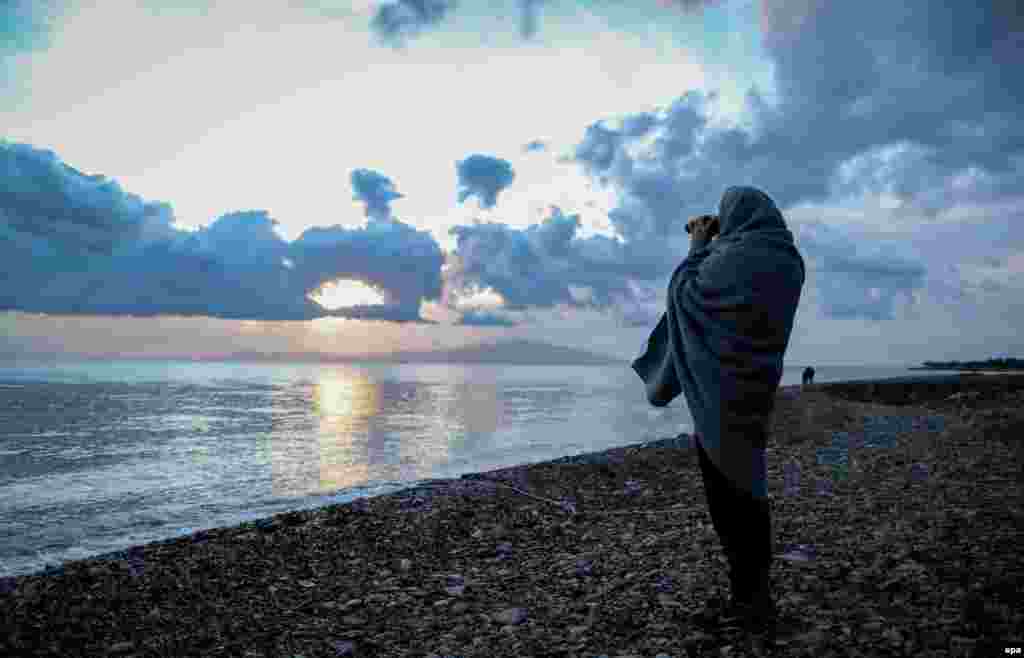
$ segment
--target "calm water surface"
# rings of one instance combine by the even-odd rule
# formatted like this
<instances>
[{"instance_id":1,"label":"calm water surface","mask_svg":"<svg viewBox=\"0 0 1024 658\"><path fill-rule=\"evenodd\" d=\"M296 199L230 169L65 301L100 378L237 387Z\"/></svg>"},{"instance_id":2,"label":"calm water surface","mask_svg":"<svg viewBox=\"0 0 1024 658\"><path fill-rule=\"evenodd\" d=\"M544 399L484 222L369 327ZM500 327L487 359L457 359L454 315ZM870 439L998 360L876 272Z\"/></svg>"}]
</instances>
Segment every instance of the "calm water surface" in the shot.
<instances>
[{"instance_id":1,"label":"calm water surface","mask_svg":"<svg viewBox=\"0 0 1024 658\"><path fill-rule=\"evenodd\" d=\"M0 366L0 576L35 572L47 565L296 509L304 509L402 489L422 480L441 478L674 436L694 429L683 395L660 410L646 403L642 383L629 366L551 366L371 363L346 365L141 362L93 362ZM916 375L900 367L820 367L816 367L815 382ZM787 367L781 385L799 384L802 367Z\"/></svg>"}]
</instances>

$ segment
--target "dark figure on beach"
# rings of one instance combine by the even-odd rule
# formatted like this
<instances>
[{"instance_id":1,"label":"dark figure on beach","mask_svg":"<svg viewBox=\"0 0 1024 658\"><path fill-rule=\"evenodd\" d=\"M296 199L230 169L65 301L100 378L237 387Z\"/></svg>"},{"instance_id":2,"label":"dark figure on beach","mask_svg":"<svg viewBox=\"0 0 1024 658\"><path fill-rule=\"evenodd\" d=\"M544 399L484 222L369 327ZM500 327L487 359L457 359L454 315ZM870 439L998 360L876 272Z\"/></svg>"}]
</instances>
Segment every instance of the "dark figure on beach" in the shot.
<instances>
[{"instance_id":1,"label":"dark figure on beach","mask_svg":"<svg viewBox=\"0 0 1024 658\"><path fill-rule=\"evenodd\" d=\"M694 620L703 625L741 624L753 632L772 630L776 610L768 577L772 560L771 517L766 482L766 441L777 388L783 372L783 361L805 277L804 262L779 210L768 195L754 187L729 187L720 201L718 215L703 215L687 221L692 244L688 255L671 276L667 308L648 340L645 352L631 365L645 383L648 402L661 408L683 392L694 420L696 445L712 522L720 538L729 565L732 596L727 606L710 603Z\"/></svg>"},{"instance_id":2,"label":"dark figure on beach","mask_svg":"<svg viewBox=\"0 0 1024 658\"><path fill-rule=\"evenodd\" d=\"M803 372L803 385L807 385L812 383L815 371L814 371L813 367L807 367Z\"/></svg>"}]
</instances>

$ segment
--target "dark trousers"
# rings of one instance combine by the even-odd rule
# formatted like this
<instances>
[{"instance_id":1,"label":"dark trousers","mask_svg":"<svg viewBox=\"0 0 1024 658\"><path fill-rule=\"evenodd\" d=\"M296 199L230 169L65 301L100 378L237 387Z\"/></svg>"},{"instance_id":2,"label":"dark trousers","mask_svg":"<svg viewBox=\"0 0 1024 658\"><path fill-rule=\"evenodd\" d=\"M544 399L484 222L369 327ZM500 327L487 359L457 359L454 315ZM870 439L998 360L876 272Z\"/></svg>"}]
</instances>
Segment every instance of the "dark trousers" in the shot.
<instances>
[{"instance_id":1,"label":"dark trousers","mask_svg":"<svg viewBox=\"0 0 1024 658\"><path fill-rule=\"evenodd\" d=\"M730 568L730 580L735 598L748 601L758 589L759 579L770 568L772 557L770 502L767 498L757 499L747 492L738 489L716 468L698 441L696 445L712 522L723 546Z\"/></svg>"}]
</instances>

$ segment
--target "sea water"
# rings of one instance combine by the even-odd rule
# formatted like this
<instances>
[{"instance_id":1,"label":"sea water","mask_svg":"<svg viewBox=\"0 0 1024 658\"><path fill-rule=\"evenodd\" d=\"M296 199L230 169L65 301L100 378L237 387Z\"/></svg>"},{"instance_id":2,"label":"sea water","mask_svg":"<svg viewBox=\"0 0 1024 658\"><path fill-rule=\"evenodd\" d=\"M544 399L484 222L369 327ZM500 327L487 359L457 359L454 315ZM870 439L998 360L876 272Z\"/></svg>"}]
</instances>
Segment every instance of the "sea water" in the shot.
<instances>
[{"instance_id":1,"label":"sea water","mask_svg":"<svg viewBox=\"0 0 1024 658\"><path fill-rule=\"evenodd\" d=\"M694 431L683 395L662 409L647 404L642 383L627 364L607 366L558 366L366 363L345 365L163 362L134 361L13 365L0 368L0 547L0 576L30 573L61 562L276 514L395 491L424 481L666 438ZM815 382L913 375L901 367L860 368L816 366ZM781 385L799 384L802 367L786 368Z\"/></svg>"}]
</instances>

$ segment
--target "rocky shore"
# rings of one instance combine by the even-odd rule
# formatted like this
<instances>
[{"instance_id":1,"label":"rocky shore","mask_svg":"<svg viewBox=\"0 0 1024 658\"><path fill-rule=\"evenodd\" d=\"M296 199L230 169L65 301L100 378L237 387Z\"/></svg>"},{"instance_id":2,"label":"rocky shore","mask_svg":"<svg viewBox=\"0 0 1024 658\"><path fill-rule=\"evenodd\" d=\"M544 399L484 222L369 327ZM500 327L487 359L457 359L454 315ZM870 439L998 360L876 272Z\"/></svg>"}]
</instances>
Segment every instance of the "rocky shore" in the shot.
<instances>
[{"instance_id":1,"label":"rocky shore","mask_svg":"<svg viewBox=\"0 0 1024 658\"><path fill-rule=\"evenodd\" d=\"M287 514L64 564L59 570L0 580L0 656L700 656L781 655L785 656L982 655L1024 642L1019 593L1024 587L1024 566L1020 557L1024 494L1024 377L957 375L954 380L846 382L779 389L769 448L769 483L777 558L771 575L781 619L776 638L752 638L733 631L711 634L698 630L688 619L711 596L727 592L724 561L707 513L698 465L688 436L443 480L372 499Z\"/></svg>"}]
</instances>

